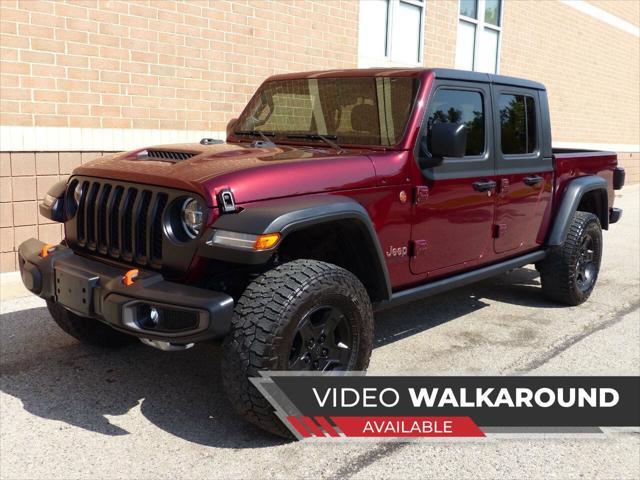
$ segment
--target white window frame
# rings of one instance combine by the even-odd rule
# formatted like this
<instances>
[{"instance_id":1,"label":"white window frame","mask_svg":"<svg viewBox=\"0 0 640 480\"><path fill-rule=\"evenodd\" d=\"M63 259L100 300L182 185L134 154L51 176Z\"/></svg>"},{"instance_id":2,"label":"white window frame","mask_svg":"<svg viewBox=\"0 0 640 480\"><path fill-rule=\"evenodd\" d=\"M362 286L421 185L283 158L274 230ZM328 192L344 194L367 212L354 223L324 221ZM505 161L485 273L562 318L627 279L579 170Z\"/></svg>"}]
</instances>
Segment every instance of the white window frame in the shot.
<instances>
[{"instance_id":1,"label":"white window frame","mask_svg":"<svg viewBox=\"0 0 640 480\"><path fill-rule=\"evenodd\" d=\"M475 25L474 49L473 56L473 71L476 71L476 65L481 46L481 33L487 28L498 32L498 44L496 54L496 59L495 72L497 75L500 71L500 64L502 35L503 19L505 4L505 0L500 0L500 9L498 26L485 22L484 16L485 14L486 0L477 0L477 19L460 14L460 1L458 0L458 17L457 29L459 29L460 22L464 21Z\"/></svg>"},{"instance_id":2,"label":"white window frame","mask_svg":"<svg viewBox=\"0 0 640 480\"><path fill-rule=\"evenodd\" d=\"M386 36L385 43L386 47L384 56L372 56L361 53L361 48L359 44L358 48L358 68L372 67L415 66L422 66L424 59L424 42L425 20L425 13L427 5L427 0L388 0L387 9L387 15ZM394 16L401 3L411 4L421 9L419 32L419 42L418 59L416 62L394 61L391 57L394 20ZM361 0L359 15L361 17L363 8L366 4L366 0Z\"/></svg>"}]
</instances>

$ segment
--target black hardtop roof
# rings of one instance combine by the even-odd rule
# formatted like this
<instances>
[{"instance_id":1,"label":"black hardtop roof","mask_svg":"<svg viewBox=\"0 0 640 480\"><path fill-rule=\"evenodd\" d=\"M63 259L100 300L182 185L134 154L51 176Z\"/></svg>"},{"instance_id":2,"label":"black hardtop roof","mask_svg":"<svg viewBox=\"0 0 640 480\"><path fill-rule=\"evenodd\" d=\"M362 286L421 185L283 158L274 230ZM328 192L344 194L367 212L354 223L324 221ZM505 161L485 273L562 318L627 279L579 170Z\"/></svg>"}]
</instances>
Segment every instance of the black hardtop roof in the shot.
<instances>
[{"instance_id":1,"label":"black hardtop roof","mask_svg":"<svg viewBox=\"0 0 640 480\"><path fill-rule=\"evenodd\" d=\"M386 68L352 69L343 69L277 74L268 78L267 81L280 80L286 80L302 78L323 78L399 76L408 77L423 77L430 74L439 79L443 79L489 83L511 86L542 90L546 90L545 86L541 83L521 78L492 74L453 69L439 68Z\"/></svg>"},{"instance_id":2,"label":"black hardtop roof","mask_svg":"<svg viewBox=\"0 0 640 480\"><path fill-rule=\"evenodd\" d=\"M520 87L541 90L546 90L545 86L538 82L521 78L485 73L451 69L438 68L428 69L439 79L443 79L467 81L481 82Z\"/></svg>"}]
</instances>

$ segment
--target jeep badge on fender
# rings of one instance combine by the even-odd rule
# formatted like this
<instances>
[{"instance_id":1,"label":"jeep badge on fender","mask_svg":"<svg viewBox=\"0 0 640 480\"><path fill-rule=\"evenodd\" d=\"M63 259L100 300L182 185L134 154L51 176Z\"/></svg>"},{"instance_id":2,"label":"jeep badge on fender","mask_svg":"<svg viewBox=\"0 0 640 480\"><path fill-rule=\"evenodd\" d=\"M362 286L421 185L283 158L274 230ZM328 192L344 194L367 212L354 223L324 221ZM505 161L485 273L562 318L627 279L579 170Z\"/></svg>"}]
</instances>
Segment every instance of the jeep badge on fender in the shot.
<instances>
[{"instance_id":1,"label":"jeep badge on fender","mask_svg":"<svg viewBox=\"0 0 640 480\"><path fill-rule=\"evenodd\" d=\"M385 255L389 258L393 257L406 256L408 252L408 248L406 246L404 247L396 247L390 246L386 252L385 251Z\"/></svg>"},{"instance_id":2,"label":"jeep badge on fender","mask_svg":"<svg viewBox=\"0 0 640 480\"><path fill-rule=\"evenodd\" d=\"M367 369L373 345L374 312L530 264L540 271L542 290L552 300L576 306L587 300L596 284L602 253L602 231L620 219L622 211L614 206L614 189L623 188L624 174L614 153L552 150L546 88L538 82L489 74L442 69L384 69L279 74L264 81L238 118L229 122L227 142L206 141L189 144L149 146L105 156L77 167L69 178L51 187L39 207L42 215L64 225L65 240L58 246L31 239L19 245L19 265L25 287L45 300L52 317L64 331L85 343L114 347L136 339L166 351L182 350L212 338L224 338L223 384L237 412L255 424L278 435L291 435L249 379L266 370L350 371Z\"/></svg>"}]
</instances>

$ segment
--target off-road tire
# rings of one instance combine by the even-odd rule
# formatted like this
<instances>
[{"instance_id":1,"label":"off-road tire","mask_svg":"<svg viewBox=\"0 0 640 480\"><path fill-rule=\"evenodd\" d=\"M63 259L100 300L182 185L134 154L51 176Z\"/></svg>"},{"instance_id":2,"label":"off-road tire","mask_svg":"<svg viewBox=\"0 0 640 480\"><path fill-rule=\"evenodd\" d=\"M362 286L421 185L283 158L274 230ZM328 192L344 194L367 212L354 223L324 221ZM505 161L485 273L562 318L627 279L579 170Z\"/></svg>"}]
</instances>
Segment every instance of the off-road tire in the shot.
<instances>
[{"instance_id":1,"label":"off-road tire","mask_svg":"<svg viewBox=\"0 0 640 480\"><path fill-rule=\"evenodd\" d=\"M548 298L558 302L573 306L579 305L588 299L596 283L602 256L602 231L598 217L592 213L577 211L574 216L564 243L549 250L547 257L537 265L541 278L542 290ZM587 289L580 288L580 281L581 249L584 241L589 241L593 245L592 253L595 270Z\"/></svg>"},{"instance_id":2,"label":"off-road tire","mask_svg":"<svg viewBox=\"0 0 640 480\"><path fill-rule=\"evenodd\" d=\"M61 305L55 302L48 300L47 307L54 320L62 330L83 343L106 348L117 348L132 343L135 339L130 336L115 330L95 319L80 316L66 309Z\"/></svg>"},{"instance_id":3,"label":"off-road tire","mask_svg":"<svg viewBox=\"0 0 640 480\"><path fill-rule=\"evenodd\" d=\"M342 302L349 307L347 318L356 337L351 337L354 346L349 370L365 370L368 366L373 340L373 315L369 296L361 283L352 273L335 265L313 260L296 260L281 265L263 274L249 285L236 305L231 330L224 341L222 367L223 384L232 405L243 418L267 431L280 436L292 438L291 434L275 415L271 406L248 379L259 376L258 372L264 370L287 370L292 343L299 322L312 307L327 301Z\"/></svg>"}]
</instances>

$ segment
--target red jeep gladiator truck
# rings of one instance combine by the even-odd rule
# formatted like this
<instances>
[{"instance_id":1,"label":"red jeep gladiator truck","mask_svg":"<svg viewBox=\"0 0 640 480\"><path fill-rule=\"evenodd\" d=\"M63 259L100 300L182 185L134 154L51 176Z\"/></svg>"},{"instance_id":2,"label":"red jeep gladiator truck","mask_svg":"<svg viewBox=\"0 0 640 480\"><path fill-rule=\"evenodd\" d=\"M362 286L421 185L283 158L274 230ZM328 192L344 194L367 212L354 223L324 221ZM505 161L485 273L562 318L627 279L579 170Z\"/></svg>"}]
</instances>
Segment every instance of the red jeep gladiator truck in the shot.
<instances>
[{"instance_id":1,"label":"red jeep gladiator truck","mask_svg":"<svg viewBox=\"0 0 640 480\"><path fill-rule=\"evenodd\" d=\"M25 286L44 299L53 318L63 330L83 342L113 347L137 337L146 344L167 350L183 349L207 339L224 338L222 367L225 389L238 413L264 429L286 436L287 431L249 380L261 370L366 370L373 346L373 313L533 263L540 273L543 293L552 299L572 306L586 301L596 284L602 253L602 231L620 219L621 210L613 207L615 190L623 187L624 173L612 152L553 150L546 87L533 81L488 74L442 69L377 69L332 71L276 75L264 81L237 120L230 121L226 143L204 138L200 143L156 146L105 156L76 168L69 179L52 187L39 207L42 215L64 224L65 240L59 245L47 245L33 238L19 246L19 264Z\"/></svg>"}]
</instances>

